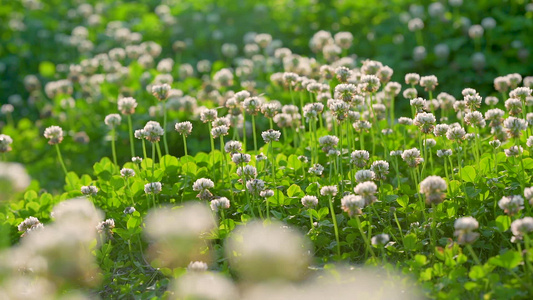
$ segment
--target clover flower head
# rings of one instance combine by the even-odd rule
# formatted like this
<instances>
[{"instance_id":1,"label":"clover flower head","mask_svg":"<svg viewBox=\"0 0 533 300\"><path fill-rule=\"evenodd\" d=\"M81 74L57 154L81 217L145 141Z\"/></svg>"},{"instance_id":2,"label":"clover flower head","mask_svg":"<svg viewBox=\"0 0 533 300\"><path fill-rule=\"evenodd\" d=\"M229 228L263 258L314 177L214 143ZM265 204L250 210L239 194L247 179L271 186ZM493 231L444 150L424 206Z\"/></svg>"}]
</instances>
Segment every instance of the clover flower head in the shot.
<instances>
[{"instance_id":1,"label":"clover flower head","mask_svg":"<svg viewBox=\"0 0 533 300\"><path fill-rule=\"evenodd\" d=\"M316 176L321 176L324 170L324 167L322 165L318 164L314 164L308 171L308 173L312 174Z\"/></svg>"},{"instance_id":2,"label":"clover flower head","mask_svg":"<svg viewBox=\"0 0 533 300\"><path fill-rule=\"evenodd\" d=\"M185 136L187 136L191 134L193 126L191 122L187 121L183 121L185 122L180 122L175 124L175 130L179 133Z\"/></svg>"},{"instance_id":3,"label":"clover flower head","mask_svg":"<svg viewBox=\"0 0 533 300\"><path fill-rule=\"evenodd\" d=\"M121 116L118 114L110 114L106 116L104 120L104 123L111 128L113 128L119 125L120 125L121 120Z\"/></svg>"},{"instance_id":4,"label":"clover flower head","mask_svg":"<svg viewBox=\"0 0 533 300\"><path fill-rule=\"evenodd\" d=\"M365 206L365 202L364 198L358 195L349 194L341 198L341 208L351 217L363 214L362 210Z\"/></svg>"},{"instance_id":5,"label":"clover flower head","mask_svg":"<svg viewBox=\"0 0 533 300\"><path fill-rule=\"evenodd\" d=\"M162 184L159 182L153 182L145 184L144 189L145 193L148 194L158 194L161 192L162 188Z\"/></svg>"},{"instance_id":6,"label":"clover flower head","mask_svg":"<svg viewBox=\"0 0 533 300\"><path fill-rule=\"evenodd\" d=\"M219 197L221 198L214 199L210 202L210 206L213 211L216 212L223 210L229 209L230 205L230 201L228 198L224 197Z\"/></svg>"},{"instance_id":7,"label":"clover flower head","mask_svg":"<svg viewBox=\"0 0 533 300\"><path fill-rule=\"evenodd\" d=\"M505 213L511 216L517 214L520 210L524 208L524 198L520 195L512 195L510 196L505 196L501 198L502 199L498 201L498 206L502 209L503 209Z\"/></svg>"},{"instance_id":8,"label":"clover flower head","mask_svg":"<svg viewBox=\"0 0 533 300\"><path fill-rule=\"evenodd\" d=\"M93 196L97 194L98 192L98 188L94 186L90 185L88 186L82 186L81 189L82 194L90 196Z\"/></svg>"},{"instance_id":9,"label":"clover flower head","mask_svg":"<svg viewBox=\"0 0 533 300\"><path fill-rule=\"evenodd\" d=\"M335 197L338 191L337 186L325 186L321 188L320 193L323 196L328 196Z\"/></svg>"},{"instance_id":10,"label":"clover flower head","mask_svg":"<svg viewBox=\"0 0 533 300\"><path fill-rule=\"evenodd\" d=\"M128 168L124 168L122 169L121 169L120 173L123 178L129 178L135 176L135 171L132 169Z\"/></svg>"},{"instance_id":11,"label":"clover flower head","mask_svg":"<svg viewBox=\"0 0 533 300\"><path fill-rule=\"evenodd\" d=\"M49 139L49 144L52 145L58 144L62 142L63 138L63 131L61 127L57 126L51 126L47 128L46 128L44 132L44 137L48 139Z\"/></svg>"},{"instance_id":12,"label":"clover flower head","mask_svg":"<svg viewBox=\"0 0 533 300\"><path fill-rule=\"evenodd\" d=\"M455 230L454 234L458 239L458 244L471 244L479 237L479 233L474 232L474 230L478 229L479 225L478 221L474 218L469 216L470 217L463 217L455 220L454 225Z\"/></svg>"}]
</instances>

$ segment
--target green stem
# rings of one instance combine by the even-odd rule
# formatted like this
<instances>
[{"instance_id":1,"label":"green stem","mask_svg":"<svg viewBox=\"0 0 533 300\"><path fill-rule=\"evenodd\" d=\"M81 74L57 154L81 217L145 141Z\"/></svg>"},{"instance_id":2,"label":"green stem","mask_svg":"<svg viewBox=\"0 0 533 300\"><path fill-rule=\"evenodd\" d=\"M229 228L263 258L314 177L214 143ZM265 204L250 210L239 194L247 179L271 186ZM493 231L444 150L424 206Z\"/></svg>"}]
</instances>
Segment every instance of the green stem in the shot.
<instances>
[{"instance_id":1,"label":"green stem","mask_svg":"<svg viewBox=\"0 0 533 300\"><path fill-rule=\"evenodd\" d=\"M162 104L163 108L163 118L164 116L163 125L164 132L163 135L163 140L164 144L165 154L168 155L169 153L168 147L166 134L167 128L167 115L166 102L165 100Z\"/></svg>"},{"instance_id":2,"label":"green stem","mask_svg":"<svg viewBox=\"0 0 533 300\"><path fill-rule=\"evenodd\" d=\"M155 144L156 143L152 142L152 182L155 182L155 154L156 150L155 148Z\"/></svg>"},{"instance_id":3,"label":"green stem","mask_svg":"<svg viewBox=\"0 0 533 300\"><path fill-rule=\"evenodd\" d=\"M183 138L184 152L185 156L188 156L187 143L185 134L183 134L182 137Z\"/></svg>"},{"instance_id":4,"label":"green stem","mask_svg":"<svg viewBox=\"0 0 533 300\"><path fill-rule=\"evenodd\" d=\"M472 257L476 264L477 265L481 266L482 265L478 257L474 251L471 245L469 244L467 244L466 247L470 253Z\"/></svg>"},{"instance_id":5,"label":"green stem","mask_svg":"<svg viewBox=\"0 0 533 300\"><path fill-rule=\"evenodd\" d=\"M59 148L59 144L55 144L56 151L58 156L58 161L59 159L60 164L65 175L66 177L68 173L68 172L63 160L62 155Z\"/></svg>"},{"instance_id":6,"label":"green stem","mask_svg":"<svg viewBox=\"0 0 533 300\"><path fill-rule=\"evenodd\" d=\"M132 124L131 115L128 115L128 122L129 132L130 142L131 156L133 157L137 156L135 154L134 140L133 129Z\"/></svg>"},{"instance_id":7,"label":"green stem","mask_svg":"<svg viewBox=\"0 0 533 300\"><path fill-rule=\"evenodd\" d=\"M117 161L116 150L115 139L116 131L114 126L111 131L111 139L112 147L113 163L117 166L118 166Z\"/></svg>"},{"instance_id":8,"label":"green stem","mask_svg":"<svg viewBox=\"0 0 533 300\"><path fill-rule=\"evenodd\" d=\"M147 153L146 148L145 141L143 138L142 142L142 146L143 150L144 160L148 159L147 158Z\"/></svg>"},{"instance_id":9,"label":"green stem","mask_svg":"<svg viewBox=\"0 0 533 300\"><path fill-rule=\"evenodd\" d=\"M254 150L256 154L257 152L257 143L256 130L255 119L255 115L252 115L252 129L254 145Z\"/></svg>"},{"instance_id":10,"label":"green stem","mask_svg":"<svg viewBox=\"0 0 533 300\"><path fill-rule=\"evenodd\" d=\"M337 254L339 257L341 256L340 241L339 237L338 228L336 217L334 210L332 197L330 194L328 197L328 200L330 208L331 215L334 227L334 231L337 245Z\"/></svg>"},{"instance_id":11,"label":"green stem","mask_svg":"<svg viewBox=\"0 0 533 300\"><path fill-rule=\"evenodd\" d=\"M368 250L371 254L373 258L375 258L375 254L369 241L362 228L360 220L358 215L357 214L355 218L358 226L358 228L366 246L367 252Z\"/></svg>"}]
</instances>

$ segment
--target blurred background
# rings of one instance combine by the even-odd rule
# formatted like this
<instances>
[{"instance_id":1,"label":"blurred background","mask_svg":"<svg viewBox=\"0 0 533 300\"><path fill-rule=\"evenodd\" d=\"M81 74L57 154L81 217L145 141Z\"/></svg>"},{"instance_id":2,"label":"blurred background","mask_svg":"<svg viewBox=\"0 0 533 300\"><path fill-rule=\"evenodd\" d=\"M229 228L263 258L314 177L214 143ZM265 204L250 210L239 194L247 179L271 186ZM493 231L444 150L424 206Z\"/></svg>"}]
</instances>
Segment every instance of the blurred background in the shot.
<instances>
[{"instance_id":1,"label":"blurred background","mask_svg":"<svg viewBox=\"0 0 533 300\"><path fill-rule=\"evenodd\" d=\"M467 85L475 85L481 93L490 92L493 78L510 73L532 74L531 53L533 46L533 3L525 0L484 0L474 1L452 0L433 1L425 0L414 1L400 0L371 1L363 0L269 0L265 1L243 0L159 0L125 1L24 0L20 1L3 1L0 5L0 102L8 101L9 97L27 96L24 90L23 81L26 74L37 74L45 80L61 77L62 64L76 63L83 59L122 45L123 42L107 34L117 21L132 31L140 33L143 41L154 41L162 46L162 56L172 56L174 42L184 41L186 46L181 59L190 63L203 59L215 60L221 58L220 50L223 43L234 43L242 50L248 32L268 33L295 52L304 55L315 55L309 45L310 38L320 29L332 32L349 31L354 35L354 43L347 53L384 62L395 70L393 80L401 82L405 73L435 74L442 85L446 85L449 92L458 92ZM79 26L85 27L87 31L79 30Z\"/></svg>"},{"instance_id":2,"label":"blurred background","mask_svg":"<svg viewBox=\"0 0 533 300\"><path fill-rule=\"evenodd\" d=\"M530 52L533 48L533 2L524 0L484 0L474 1L454 0L428 1L387 0L381 1L355 0L274 0L264 1L242 0L154 0L132 1L101 0L97 1L67 0L14 0L0 2L0 129L16 141L6 160L23 163L32 177L47 188L60 188L62 183L57 180L57 164L55 154L42 136L45 127L53 125L63 126L69 137L62 145L69 169L80 174L92 170L92 165L104 156L109 156L109 134L103 120L104 116L116 110L116 97L130 94L146 105L140 105L134 126L138 128L159 113L145 87L159 72L154 68L160 60L171 57L174 61L174 87L199 100L211 91L210 81L216 71L226 67L235 68L240 61L252 61L259 48L254 42L255 33L270 33L273 39L263 55L273 57L275 48L287 47L295 54L312 57L322 63L330 62L325 52L312 44L313 39L327 31L330 37L343 30L352 33L354 40L350 47L342 50L341 56L354 57L358 68L364 59L378 60L394 69L391 81L404 82L404 74L414 72L423 75L436 75L439 81L438 92L446 92L460 98L462 88L473 87L484 97L491 95L500 96L493 88L494 78L516 72L525 77L533 74ZM202 127L191 136L190 147L196 152L210 149ZM107 55L117 48L128 55L120 64L107 65ZM119 138L119 156L126 157L128 139L124 123ZM268 85L268 74L260 74L252 79L259 89ZM71 89L63 95L47 92L47 86L61 89L64 79L69 79L64 87ZM173 155L181 155L181 140L171 136ZM169 113L172 121L183 120L190 115L177 111ZM398 101L398 115L409 110L407 101ZM208 60L209 70L200 72L199 63ZM124 79L123 66L129 67L129 78ZM78 81L86 75L92 76L80 85ZM244 83L234 90L246 88Z\"/></svg>"}]
</instances>

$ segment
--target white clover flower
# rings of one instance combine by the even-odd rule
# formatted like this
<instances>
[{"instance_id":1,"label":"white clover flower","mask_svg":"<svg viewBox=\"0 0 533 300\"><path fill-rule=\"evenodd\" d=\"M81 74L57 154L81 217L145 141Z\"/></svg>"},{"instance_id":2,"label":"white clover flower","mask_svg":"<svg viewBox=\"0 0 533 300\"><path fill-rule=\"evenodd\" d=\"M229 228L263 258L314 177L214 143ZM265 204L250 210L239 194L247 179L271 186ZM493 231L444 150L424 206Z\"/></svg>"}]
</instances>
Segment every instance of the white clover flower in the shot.
<instances>
[{"instance_id":1,"label":"white clover flower","mask_svg":"<svg viewBox=\"0 0 533 300\"><path fill-rule=\"evenodd\" d=\"M229 130L228 126L223 125L221 126L220 126L212 128L211 133L214 139L218 138L222 136L228 135L228 130Z\"/></svg>"},{"instance_id":2,"label":"white clover flower","mask_svg":"<svg viewBox=\"0 0 533 300\"><path fill-rule=\"evenodd\" d=\"M183 121L185 122L180 122L175 124L175 130L179 133L186 136L190 135L193 127L191 122L187 121Z\"/></svg>"},{"instance_id":3,"label":"white clover flower","mask_svg":"<svg viewBox=\"0 0 533 300\"><path fill-rule=\"evenodd\" d=\"M421 162L422 164L423 160L420 156L420 152L417 148L414 148L406 150L401 154L402 159L406 162L408 166L412 168L417 167Z\"/></svg>"},{"instance_id":4,"label":"white clover flower","mask_svg":"<svg viewBox=\"0 0 533 300\"><path fill-rule=\"evenodd\" d=\"M392 150L394 151L390 151L390 156L401 156L403 154L403 150Z\"/></svg>"},{"instance_id":5,"label":"white clover flower","mask_svg":"<svg viewBox=\"0 0 533 300\"><path fill-rule=\"evenodd\" d=\"M451 141L461 141L465 138L466 132L462 127L450 127L447 132L446 135L447 139Z\"/></svg>"},{"instance_id":6,"label":"white clover flower","mask_svg":"<svg viewBox=\"0 0 533 300\"><path fill-rule=\"evenodd\" d=\"M454 236L457 236L459 244L471 244L479 237L479 233L473 232L474 230L478 229L479 225L478 221L472 217L461 217L463 218L456 219L454 225L455 229Z\"/></svg>"},{"instance_id":7,"label":"white clover flower","mask_svg":"<svg viewBox=\"0 0 533 300\"><path fill-rule=\"evenodd\" d=\"M146 138L149 135L143 130L145 129L137 129L139 130L135 130L134 135L134 137L141 140Z\"/></svg>"},{"instance_id":8,"label":"white clover flower","mask_svg":"<svg viewBox=\"0 0 533 300\"><path fill-rule=\"evenodd\" d=\"M235 153L233 154L232 155L232 160L235 164L240 165L240 164L249 163L251 160L251 156L250 154L242 153Z\"/></svg>"},{"instance_id":9,"label":"white clover flower","mask_svg":"<svg viewBox=\"0 0 533 300\"><path fill-rule=\"evenodd\" d=\"M135 176L135 171L132 169L128 168L124 168L122 169L121 169L120 173L122 177L127 178Z\"/></svg>"},{"instance_id":10,"label":"white clover flower","mask_svg":"<svg viewBox=\"0 0 533 300\"><path fill-rule=\"evenodd\" d=\"M260 192L264 190L265 186L265 184L263 180L259 179L251 179L246 182L246 187L248 191L254 195L256 195L260 194Z\"/></svg>"},{"instance_id":11,"label":"white clover flower","mask_svg":"<svg viewBox=\"0 0 533 300\"><path fill-rule=\"evenodd\" d=\"M531 217L523 217L525 218L514 220L511 224L511 230L514 236L512 240L513 241L517 239L519 240L523 238L523 236L527 235L531 232L533 232L533 218Z\"/></svg>"},{"instance_id":12,"label":"white clover flower","mask_svg":"<svg viewBox=\"0 0 533 300\"><path fill-rule=\"evenodd\" d=\"M420 78L420 86L424 87L426 91L430 91L434 90L437 85L438 85L438 81L437 77L433 75L428 75L430 76L424 76Z\"/></svg>"},{"instance_id":13,"label":"white clover flower","mask_svg":"<svg viewBox=\"0 0 533 300\"><path fill-rule=\"evenodd\" d=\"M338 191L337 186L325 186L321 188L320 193L323 196L329 196L333 197L336 196Z\"/></svg>"},{"instance_id":14,"label":"white clover flower","mask_svg":"<svg viewBox=\"0 0 533 300\"><path fill-rule=\"evenodd\" d=\"M229 209L230 205L230 201L228 198L224 197L221 197L217 199L213 199L210 203L210 206L213 211L216 212L223 210Z\"/></svg>"},{"instance_id":15,"label":"white clover flower","mask_svg":"<svg viewBox=\"0 0 533 300\"><path fill-rule=\"evenodd\" d=\"M112 229L115 228L115 223L114 219L106 219L106 220L99 223L96 227L98 233L104 233L109 236L113 234Z\"/></svg>"},{"instance_id":16,"label":"white clover flower","mask_svg":"<svg viewBox=\"0 0 533 300\"><path fill-rule=\"evenodd\" d=\"M378 189L376 184L374 182L370 181L365 181L367 182L358 183L354 189L355 194L360 195L364 200L366 205L372 204L372 203L376 201L375 193L377 193Z\"/></svg>"},{"instance_id":17,"label":"white clover flower","mask_svg":"<svg viewBox=\"0 0 533 300\"><path fill-rule=\"evenodd\" d=\"M98 188L94 186L90 185L88 186L82 186L81 189L82 194L91 196L95 196L98 192Z\"/></svg>"},{"instance_id":18,"label":"white clover flower","mask_svg":"<svg viewBox=\"0 0 533 300\"><path fill-rule=\"evenodd\" d=\"M426 198L426 202L429 204L437 204L442 202L445 196L445 192L447 188L446 181L442 178L438 176L429 176L420 182L420 193L424 194Z\"/></svg>"},{"instance_id":19,"label":"white clover flower","mask_svg":"<svg viewBox=\"0 0 533 300\"><path fill-rule=\"evenodd\" d=\"M273 197L275 193L274 192L274 191L270 189L267 189L260 192L260 197L264 198L268 198Z\"/></svg>"},{"instance_id":20,"label":"white clover flower","mask_svg":"<svg viewBox=\"0 0 533 300\"><path fill-rule=\"evenodd\" d=\"M200 114L200 118L203 123L206 123L214 121L217 117L218 114L216 110L214 109L203 109Z\"/></svg>"},{"instance_id":21,"label":"white clover flower","mask_svg":"<svg viewBox=\"0 0 533 300\"><path fill-rule=\"evenodd\" d=\"M106 125L110 127L111 128L113 128L119 125L120 125L121 120L121 116L118 114L110 114L106 116L104 121Z\"/></svg>"},{"instance_id":22,"label":"white clover flower","mask_svg":"<svg viewBox=\"0 0 533 300\"><path fill-rule=\"evenodd\" d=\"M225 149L225 152L233 154L234 153L236 153L242 151L242 144L241 142L232 140L233 141L230 141L226 142L224 149Z\"/></svg>"},{"instance_id":23,"label":"white clover flower","mask_svg":"<svg viewBox=\"0 0 533 300\"><path fill-rule=\"evenodd\" d=\"M142 162L142 158L140 157L132 157L132 162L138 164L140 164Z\"/></svg>"},{"instance_id":24,"label":"white clover flower","mask_svg":"<svg viewBox=\"0 0 533 300\"><path fill-rule=\"evenodd\" d=\"M9 136L4 134L0 134L0 153L5 153L11 151L11 146L10 146L13 142L12 138Z\"/></svg>"},{"instance_id":25,"label":"white clover flower","mask_svg":"<svg viewBox=\"0 0 533 300\"><path fill-rule=\"evenodd\" d=\"M49 139L49 144L52 145L58 144L62 142L63 138L63 131L61 127L57 126L51 126L47 128L46 128L44 132L44 137L48 139Z\"/></svg>"},{"instance_id":26,"label":"white clover flower","mask_svg":"<svg viewBox=\"0 0 533 300\"><path fill-rule=\"evenodd\" d=\"M164 134L164 130L161 126L159 122L154 121L150 121L149 120L143 129L145 137L147 140L153 143L158 142L160 141L160 137Z\"/></svg>"},{"instance_id":27,"label":"white clover flower","mask_svg":"<svg viewBox=\"0 0 533 300\"><path fill-rule=\"evenodd\" d=\"M520 114L522 111L522 102L520 99L514 98L510 98L505 101L505 107L508 111L511 116L515 116Z\"/></svg>"},{"instance_id":28,"label":"white clover flower","mask_svg":"<svg viewBox=\"0 0 533 300\"><path fill-rule=\"evenodd\" d=\"M257 176L257 171L255 167L250 165L246 165L246 166L237 168L236 172L239 177L241 177L244 175L245 178L256 178Z\"/></svg>"},{"instance_id":29,"label":"white clover flower","mask_svg":"<svg viewBox=\"0 0 533 300\"><path fill-rule=\"evenodd\" d=\"M369 154L369 152L365 150L356 150L351 153L351 163L352 163L357 166L357 167L362 168L366 166L370 157Z\"/></svg>"},{"instance_id":30,"label":"white clover flower","mask_svg":"<svg viewBox=\"0 0 533 300\"><path fill-rule=\"evenodd\" d=\"M371 166L371 170L374 172L375 176L376 179L381 180L385 180L386 176L389 172L389 164L387 161L381 160L377 160L379 161L374 161Z\"/></svg>"},{"instance_id":31,"label":"white clover flower","mask_svg":"<svg viewBox=\"0 0 533 300\"><path fill-rule=\"evenodd\" d=\"M188 266L187 269L188 272L199 272L197 273L205 272L208 270L208 266L207 263L200 261L191 261Z\"/></svg>"},{"instance_id":32,"label":"white clover flower","mask_svg":"<svg viewBox=\"0 0 533 300\"><path fill-rule=\"evenodd\" d=\"M336 147L339 141L339 138L335 136L327 135L319 138L319 143L322 148L322 152L323 151L327 153L332 149Z\"/></svg>"},{"instance_id":33,"label":"white clover flower","mask_svg":"<svg viewBox=\"0 0 533 300\"><path fill-rule=\"evenodd\" d=\"M375 75L363 75L360 80L359 87L362 90L366 92L373 93L377 92L379 89L381 85L380 79Z\"/></svg>"},{"instance_id":34,"label":"white clover flower","mask_svg":"<svg viewBox=\"0 0 533 300\"><path fill-rule=\"evenodd\" d=\"M526 142L527 147L532 148L533 146L533 136L529 136Z\"/></svg>"},{"instance_id":35,"label":"white clover flower","mask_svg":"<svg viewBox=\"0 0 533 300\"><path fill-rule=\"evenodd\" d=\"M531 88L527 87L517 87L509 93L509 96L512 98L518 98L522 100L522 101L526 99L526 97L531 96L532 91Z\"/></svg>"},{"instance_id":36,"label":"white clover flower","mask_svg":"<svg viewBox=\"0 0 533 300\"><path fill-rule=\"evenodd\" d=\"M374 180L375 176L375 174L373 171L369 170L358 170L355 175L355 178L357 182L361 182L370 181Z\"/></svg>"},{"instance_id":37,"label":"white clover flower","mask_svg":"<svg viewBox=\"0 0 533 300\"><path fill-rule=\"evenodd\" d=\"M434 135L438 137L438 136L442 136L446 134L449 128L449 125L447 124L437 124L434 129L433 131Z\"/></svg>"},{"instance_id":38,"label":"white clover flower","mask_svg":"<svg viewBox=\"0 0 533 300\"><path fill-rule=\"evenodd\" d=\"M243 102L243 107L246 113L251 115L255 115L260 111L262 103L261 99L258 97L247 97Z\"/></svg>"},{"instance_id":39,"label":"white clover flower","mask_svg":"<svg viewBox=\"0 0 533 300\"><path fill-rule=\"evenodd\" d=\"M193 191L201 191L209 189L214 188L214 183L211 179L205 178L199 178L201 179L197 179L193 184Z\"/></svg>"},{"instance_id":40,"label":"white clover flower","mask_svg":"<svg viewBox=\"0 0 533 300\"><path fill-rule=\"evenodd\" d=\"M341 206L343 210L344 211L351 217L362 214L362 210L365 206L365 202L364 198L358 195L349 194L341 198Z\"/></svg>"},{"instance_id":41,"label":"white clover flower","mask_svg":"<svg viewBox=\"0 0 533 300\"><path fill-rule=\"evenodd\" d=\"M501 142L498 140L492 140L494 141L490 141L489 144L489 145L495 149L499 148L501 146Z\"/></svg>"},{"instance_id":42,"label":"white clover flower","mask_svg":"<svg viewBox=\"0 0 533 300\"><path fill-rule=\"evenodd\" d=\"M499 126L501 125L503 121L503 117L505 113L503 110L496 108L495 109L491 109L486 112L485 115L485 119L488 121L490 121L489 126L492 127Z\"/></svg>"},{"instance_id":43,"label":"white clover flower","mask_svg":"<svg viewBox=\"0 0 533 300\"><path fill-rule=\"evenodd\" d=\"M421 131L424 133L429 133L433 130L436 120L435 116L431 113L429 113L421 112L416 115L414 121L414 125L420 127Z\"/></svg>"},{"instance_id":44,"label":"white clover flower","mask_svg":"<svg viewBox=\"0 0 533 300\"><path fill-rule=\"evenodd\" d=\"M503 209L505 213L511 216L517 214L520 210L524 208L524 199L522 196L518 195L512 195L510 196L505 196L501 198L502 199L498 201L498 206L502 209Z\"/></svg>"},{"instance_id":45,"label":"white clover flower","mask_svg":"<svg viewBox=\"0 0 533 300\"><path fill-rule=\"evenodd\" d=\"M508 117L504 122L503 124L506 131L511 137L518 137L521 135L521 131L523 131L527 129L527 123L525 120L516 118L514 117Z\"/></svg>"},{"instance_id":46,"label":"white clover flower","mask_svg":"<svg viewBox=\"0 0 533 300\"><path fill-rule=\"evenodd\" d=\"M135 212L137 210L133 207L126 207L123 212L125 214L131 214Z\"/></svg>"},{"instance_id":47,"label":"white clover flower","mask_svg":"<svg viewBox=\"0 0 533 300\"><path fill-rule=\"evenodd\" d=\"M307 196L302 197L301 202L304 207L309 208L315 208L318 204L318 198L315 196L309 195L305 195Z\"/></svg>"},{"instance_id":48,"label":"white clover flower","mask_svg":"<svg viewBox=\"0 0 533 300\"><path fill-rule=\"evenodd\" d=\"M268 129L270 130L263 131L261 135L265 143L271 143L269 142L279 141L280 135L281 137L281 132L276 130Z\"/></svg>"},{"instance_id":49,"label":"white clover flower","mask_svg":"<svg viewBox=\"0 0 533 300\"><path fill-rule=\"evenodd\" d=\"M452 155L453 153L451 149L442 149L437 150L437 156L440 157L447 157Z\"/></svg>"},{"instance_id":50,"label":"white clover flower","mask_svg":"<svg viewBox=\"0 0 533 300\"><path fill-rule=\"evenodd\" d=\"M401 90L401 84L397 82L388 82L384 88L384 90L386 94L395 96L398 95Z\"/></svg>"},{"instance_id":51,"label":"white clover flower","mask_svg":"<svg viewBox=\"0 0 533 300\"><path fill-rule=\"evenodd\" d=\"M354 123L353 124L354 129L358 132L368 132L369 130L372 126L370 122L362 120L360 120Z\"/></svg>"},{"instance_id":52,"label":"white clover flower","mask_svg":"<svg viewBox=\"0 0 533 300\"><path fill-rule=\"evenodd\" d=\"M472 111L474 112L469 112L465 114L464 119L465 122L469 125L473 127L478 127L482 128L485 127L486 123L484 118L482 114L481 113L477 111Z\"/></svg>"},{"instance_id":53,"label":"white clover flower","mask_svg":"<svg viewBox=\"0 0 533 300\"><path fill-rule=\"evenodd\" d=\"M137 103L135 99L131 97L125 97L118 100L118 110L124 115L130 115L135 113L135 110L137 106Z\"/></svg>"},{"instance_id":54,"label":"white clover flower","mask_svg":"<svg viewBox=\"0 0 533 300\"><path fill-rule=\"evenodd\" d=\"M422 20L419 18L414 18L410 20L409 19L408 26L409 30L413 32L416 31L422 30L424 28L424 24Z\"/></svg>"},{"instance_id":55,"label":"white clover flower","mask_svg":"<svg viewBox=\"0 0 533 300\"><path fill-rule=\"evenodd\" d=\"M514 145L509 148L504 150L505 155L508 157L516 156L520 155L523 151L523 148L520 146L518 146Z\"/></svg>"},{"instance_id":56,"label":"white clover flower","mask_svg":"<svg viewBox=\"0 0 533 300\"><path fill-rule=\"evenodd\" d=\"M485 104L491 106L492 106L496 105L499 101L499 99L497 97L493 96L489 96L485 98Z\"/></svg>"},{"instance_id":57,"label":"white clover flower","mask_svg":"<svg viewBox=\"0 0 533 300\"><path fill-rule=\"evenodd\" d=\"M153 182L145 184L144 189L145 193L148 194L157 194L161 192L162 188L162 184L159 182Z\"/></svg>"},{"instance_id":58,"label":"white clover flower","mask_svg":"<svg viewBox=\"0 0 533 300\"><path fill-rule=\"evenodd\" d=\"M308 171L308 173L310 173L316 176L321 176L324 170L324 167L322 165L318 164L314 164Z\"/></svg>"},{"instance_id":59,"label":"white clover flower","mask_svg":"<svg viewBox=\"0 0 533 300\"><path fill-rule=\"evenodd\" d=\"M29 217L24 220L24 221L19 224L17 228L19 232L23 232L23 236L28 230L31 230L36 227L40 224L42 225L42 223L36 218L32 216Z\"/></svg>"},{"instance_id":60,"label":"white clover flower","mask_svg":"<svg viewBox=\"0 0 533 300\"><path fill-rule=\"evenodd\" d=\"M410 102L410 106L414 107L415 111L418 113L423 113L424 107L425 109L428 105L426 100L420 97L409 100L411 101ZM416 117L415 118L416 120Z\"/></svg>"},{"instance_id":61,"label":"white clover flower","mask_svg":"<svg viewBox=\"0 0 533 300\"><path fill-rule=\"evenodd\" d=\"M403 125L410 126L408 125L413 125L413 120L411 118L405 117L401 117L398 119L398 123Z\"/></svg>"},{"instance_id":62,"label":"white clover flower","mask_svg":"<svg viewBox=\"0 0 533 300\"><path fill-rule=\"evenodd\" d=\"M155 208L149 211L148 215L144 218L146 226L143 232L150 241L150 250L163 262L166 267L186 267L190 262L199 260L204 261L208 259L207 255L202 255L200 249L210 247L209 242L204 236L216 228L215 219L212 212L207 205L193 202L185 202L183 206L177 209L165 208Z\"/></svg>"},{"instance_id":63,"label":"white clover flower","mask_svg":"<svg viewBox=\"0 0 533 300\"><path fill-rule=\"evenodd\" d=\"M167 99L168 97L169 92L171 88L169 84L165 83L163 84L157 84L153 85L151 91L152 93L158 100L163 101Z\"/></svg>"},{"instance_id":64,"label":"white clover flower","mask_svg":"<svg viewBox=\"0 0 533 300\"><path fill-rule=\"evenodd\" d=\"M297 281L305 276L311 257L308 252L309 250L309 242L298 232L281 224L276 222L266 225L259 221L254 221L242 226L235 231L227 242L225 249L231 268L240 275L238 276L254 282L262 282L274 279L288 281ZM238 299L237 296L231 299ZM268 260L264 259L268 256Z\"/></svg>"},{"instance_id":65,"label":"white clover flower","mask_svg":"<svg viewBox=\"0 0 533 300\"><path fill-rule=\"evenodd\" d=\"M272 118L279 113L279 112L281 108L281 104L277 101L273 101L266 103L262 104L261 108L261 112L268 118Z\"/></svg>"},{"instance_id":66,"label":"white clover flower","mask_svg":"<svg viewBox=\"0 0 533 300\"><path fill-rule=\"evenodd\" d=\"M371 240L371 244L374 246L382 246L386 245L389 241L390 240L390 236L387 234L379 234L377 235L372 237Z\"/></svg>"}]
</instances>

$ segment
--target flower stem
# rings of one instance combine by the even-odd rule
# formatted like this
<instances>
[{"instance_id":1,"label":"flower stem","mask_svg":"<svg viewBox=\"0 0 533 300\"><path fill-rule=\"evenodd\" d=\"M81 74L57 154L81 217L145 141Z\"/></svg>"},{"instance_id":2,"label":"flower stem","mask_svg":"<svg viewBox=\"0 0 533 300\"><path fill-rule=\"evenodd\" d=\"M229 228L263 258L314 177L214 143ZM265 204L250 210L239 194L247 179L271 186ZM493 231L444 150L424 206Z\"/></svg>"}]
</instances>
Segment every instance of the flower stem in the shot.
<instances>
[{"instance_id":1,"label":"flower stem","mask_svg":"<svg viewBox=\"0 0 533 300\"><path fill-rule=\"evenodd\" d=\"M61 152L60 153L59 145L57 144L55 144L56 151L58 156L58 161L59 159L60 164L65 175L66 177L68 173L68 172L64 163Z\"/></svg>"},{"instance_id":2,"label":"flower stem","mask_svg":"<svg viewBox=\"0 0 533 300\"><path fill-rule=\"evenodd\" d=\"M133 129L132 124L131 115L128 115L128 122L129 132L130 142L131 156L133 157L137 156L135 154L134 140Z\"/></svg>"},{"instance_id":3,"label":"flower stem","mask_svg":"<svg viewBox=\"0 0 533 300\"><path fill-rule=\"evenodd\" d=\"M185 156L188 156L187 143L185 134L182 135L184 147L184 152Z\"/></svg>"},{"instance_id":4,"label":"flower stem","mask_svg":"<svg viewBox=\"0 0 533 300\"><path fill-rule=\"evenodd\" d=\"M471 245L469 244L467 244L466 247L470 253L472 257L476 264L477 265L481 265L481 263L478 257L474 251Z\"/></svg>"},{"instance_id":5,"label":"flower stem","mask_svg":"<svg viewBox=\"0 0 533 300\"><path fill-rule=\"evenodd\" d=\"M256 130L255 119L255 115L252 115L252 129L254 145L254 150L257 154L257 143Z\"/></svg>"},{"instance_id":6,"label":"flower stem","mask_svg":"<svg viewBox=\"0 0 533 300\"><path fill-rule=\"evenodd\" d=\"M358 228L366 246L367 251L371 253L372 257L375 258L375 254L369 241L362 228L360 220L358 215L357 214L355 218L358 226Z\"/></svg>"},{"instance_id":7,"label":"flower stem","mask_svg":"<svg viewBox=\"0 0 533 300\"><path fill-rule=\"evenodd\" d=\"M111 131L111 139L112 147L113 163L117 166L118 166L117 162L116 149L115 141L116 131L114 126Z\"/></svg>"},{"instance_id":8,"label":"flower stem","mask_svg":"<svg viewBox=\"0 0 533 300\"><path fill-rule=\"evenodd\" d=\"M334 210L332 197L330 194L328 197L328 200L330 208L331 215L334 227L334 231L337 245L337 254L340 258L341 254L340 243L339 237L338 228L336 217Z\"/></svg>"},{"instance_id":9,"label":"flower stem","mask_svg":"<svg viewBox=\"0 0 533 300\"><path fill-rule=\"evenodd\" d=\"M163 125L164 132L163 135L163 140L164 144L165 154L168 155L169 153L168 147L166 134L167 128L167 115L166 102L165 100L162 104L163 108L163 118L164 116Z\"/></svg>"}]
</instances>

